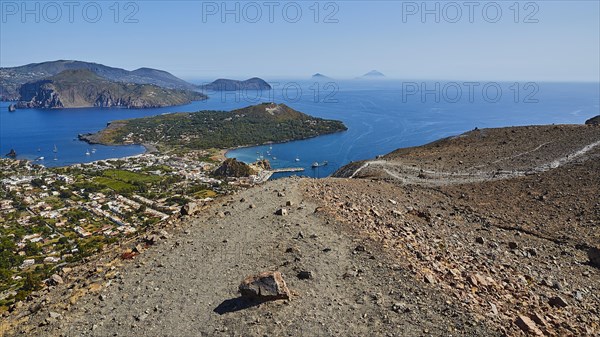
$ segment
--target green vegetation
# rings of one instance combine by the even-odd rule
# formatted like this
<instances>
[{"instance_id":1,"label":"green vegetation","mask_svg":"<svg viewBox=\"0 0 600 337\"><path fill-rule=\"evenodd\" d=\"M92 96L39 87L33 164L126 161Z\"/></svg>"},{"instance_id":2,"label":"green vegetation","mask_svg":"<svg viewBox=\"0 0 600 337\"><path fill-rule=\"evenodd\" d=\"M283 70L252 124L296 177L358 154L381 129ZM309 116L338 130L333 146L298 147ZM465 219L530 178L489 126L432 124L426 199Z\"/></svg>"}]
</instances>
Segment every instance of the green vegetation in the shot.
<instances>
[{"instance_id":1,"label":"green vegetation","mask_svg":"<svg viewBox=\"0 0 600 337\"><path fill-rule=\"evenodd\" d=\"M217 111L204 111L193 113L180 113L120 121L115 122L98 134L82 136L86 140L105 144L148 143L157 144L160 149L179 150L183 149L194 150L215 148L219 149L303 139L346 130L342 122L317 118L304 114L282 104L266 103L229 112Z\"/></svg>"},{"instance_id":2,"label":"green vegetation","mask_svg":"<svg viewBox=\"0 0 600 337\"><path fill-rule=\"evenodd\" d=\"M159 182L161 179L161 177L157 176L138 173L130 171L122 170L116 170L110 169L102 172L103 176L107 177L124 182L133 184L138 183L150 183Z\"/></svg>"}]
</instances>

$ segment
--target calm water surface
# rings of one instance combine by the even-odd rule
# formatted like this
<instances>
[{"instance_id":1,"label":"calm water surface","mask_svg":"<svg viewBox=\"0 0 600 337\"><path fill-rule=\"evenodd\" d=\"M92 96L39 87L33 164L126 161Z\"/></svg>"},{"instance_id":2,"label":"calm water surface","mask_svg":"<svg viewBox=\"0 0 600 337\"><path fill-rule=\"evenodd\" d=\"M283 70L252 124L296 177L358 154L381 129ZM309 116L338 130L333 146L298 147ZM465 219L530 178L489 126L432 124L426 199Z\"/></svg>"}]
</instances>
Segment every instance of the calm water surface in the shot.
<instances>
[{"instance_id":1,"label":"calm water surface","mask_svg":"<svg viewBox=\"0 0 600 337\"><path fill-rule=\"evenodd\" d=\"M423 96L419 91L411 95L406 82L362 82L358 81L340 82L330 85L326 83L280 81L275 90L267 92L213 93L209 100L176 107L143 110L90 108L82 109L55 109L51 110L29 109L8 112L8 102L0 102L0 154L4 155L13 147L18 154L18 158L35 160L47 166L59 166L138 154L145 150L140 146L92 146L76 139L78 134L98 131L112 120L142 117L174 112L189 112L201 110L230 110L262 102L273 101L286 104L300 111L318 117L342 120L350 130L346 132L299 141L233 150L226 155L249 163L262 156L270 160L274 167L304 167L306 176L323 177L329 175L341 166L352 161L372 158L399 148L419 145L476 128L539 124L582 123L587 119L600 113L600 88L598 84L572 84L538 83L535 95L532 87L526 88L522 82L517 96L513 83L500 84L501 96L496 95L496 86L492 87L485 96L480 86L472 91L473 96L469 98L469 88L458 82L458 87L442 81L440 89ZM312 163L329 164L313 169ZM435 89L435 83L427 83L427 89ZM463 94L458 99L459 87Z\"/></svg>"}]
</instances>

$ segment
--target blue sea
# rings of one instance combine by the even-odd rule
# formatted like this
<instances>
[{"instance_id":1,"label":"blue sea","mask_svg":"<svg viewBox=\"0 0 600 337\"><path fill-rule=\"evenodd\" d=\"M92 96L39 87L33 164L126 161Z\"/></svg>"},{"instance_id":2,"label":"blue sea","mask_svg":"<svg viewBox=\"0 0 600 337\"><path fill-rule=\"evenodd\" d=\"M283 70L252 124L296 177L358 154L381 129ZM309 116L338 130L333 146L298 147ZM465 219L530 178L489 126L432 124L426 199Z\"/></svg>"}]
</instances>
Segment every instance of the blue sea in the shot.
<instances>
[{"instance_id":1,"label":"blue sea","mask_svg":"<svg viewBox=\"0 0 600 337\"><path fill-rule=\"evenodd\" d=\"M0 102L0 154L4 155L14 148L20 159L33 160L46 166L60 166L139 154L145 152L142 146L92 146L77 139L78 134L98 131L114 120L151 116L174 112L190 112L202 110L230 110L264 102L284 103L302 112L318 117L342 120L349 131L300 141L237 149L228 152L227 157L234 157L246 162L252 162L261 157L269 159L273 167L305 167L304 175L314 177L326 177L348 162L372 158L399 148L419 145L477 128L482 128L539 124L580 124L590 117L600 114L600 85L596 83L509 83L445 81L424 83L417 81L286 81L269 82L275 87L270 91L258 92L254 91L219 93L208 93L211 99L182 106L142 110L111 108L57 109L20 109L15 112L8 112L9 102ZM317 168L311 167L314 162L322 164ZM287 175L278 173L274 178Z\"/></svg>"}]
</instances>

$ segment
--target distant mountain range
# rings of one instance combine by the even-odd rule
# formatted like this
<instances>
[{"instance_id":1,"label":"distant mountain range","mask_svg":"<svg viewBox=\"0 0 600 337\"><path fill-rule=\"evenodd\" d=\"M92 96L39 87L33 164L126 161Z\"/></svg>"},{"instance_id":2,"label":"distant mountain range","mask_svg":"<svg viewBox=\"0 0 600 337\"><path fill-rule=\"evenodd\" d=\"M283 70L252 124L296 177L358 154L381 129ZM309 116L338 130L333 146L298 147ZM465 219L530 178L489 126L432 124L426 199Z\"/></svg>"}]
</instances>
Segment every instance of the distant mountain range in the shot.
<instances>
[{"instance_id":1,"label":"distant mountain range","mask_svg":"<svg viewBox=\"0 0 600 337\"><path fill-rule=\"evenodd\" d=\"M65 70L56 75L37 81L24 84L20 87L19 94L20 100L17 104L17 108L65 108L88 107L115 107L138 108L153 108L186 104L195 100L203 100L208 98L207 96L195 91L179 89L168 89L152 84L143 84L116 82L106 79L87 69L79 69L75 70Z\"/></svg>"},{"instance_id":2,"label":"distant mountain range","mask_svg":"<svg viewBox=\"0 0 600 337\"><path fill-rule=\"evenodd\" d=\"M21 86L27 83L32 83L47 79L68 70L87 70L108 81L132 84L145 84L154 85L166 89L172 89L198 91L206 89L218 91L223 90L258 89L271 89L270 85L260 78L254 78L244 81L225 79L220 79L208 85L196 85L185 81L165 71L149 68L141 68L131 71L89 62L65 60L60 60L40 63L35 63L17 67L0 68L0 100L7 101L21 101L20 92Z\"/></svg>"}]
</instances>

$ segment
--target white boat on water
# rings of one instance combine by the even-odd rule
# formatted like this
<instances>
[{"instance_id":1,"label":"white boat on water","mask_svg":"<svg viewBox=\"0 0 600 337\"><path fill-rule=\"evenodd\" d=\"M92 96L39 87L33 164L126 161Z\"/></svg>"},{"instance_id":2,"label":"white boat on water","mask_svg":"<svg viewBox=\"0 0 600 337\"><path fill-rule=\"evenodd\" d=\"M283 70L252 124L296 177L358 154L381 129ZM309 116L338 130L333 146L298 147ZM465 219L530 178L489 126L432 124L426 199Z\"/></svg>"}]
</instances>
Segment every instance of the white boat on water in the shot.
<instances>
[{"instance_id":1,"label":"white boat on water","mask_svg":"<svg viewBox=\"0 0 600 337\"><path fill-rule=\"evenodd\" d=\"M296 162L300 162L300 158L297 156L295 159Z\"/></svg>"},{"instance_id":2,"label":"white boat on water","mask_svg":"<svg viewBox=\"0 0 600 337\"><path fill-rule=\"evenodd\" d=\"M53 152L55 153L59 152L58 151L56 144L54 146Z\"/></svg>"},{"instance_id":3,"label":"white boat on water","mask_svg":"<svg viewBox=\"0 0 600 337\"><path fill-rule=\"evenodd\" d=\"M89 150L87 150L85 154L87 155L85 156L90 156L91 154Z\"/></svg>"},{"instance_id":4,"label":"white boat on water","mask_svg":"<svg viewBox=\"0 0 600 337\"><path fill-rule=\"evenodd\" d=\"M313 168L317 168L322 166L326 166L328 165L328 161L324 161L323 163L313 162L312 167Z\"/></svg>"},{"instance_id":5,"label":"white boat on water","mask_svg":"<svg viewBox=\"0 0 600 337\"><path fill-rule=\"evenodd\" d=\"M41 156L37 158L38 161L42 161L46 158L42 156Z\"/></svg>"}]
</instances>

